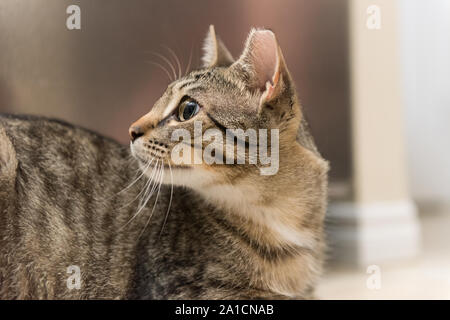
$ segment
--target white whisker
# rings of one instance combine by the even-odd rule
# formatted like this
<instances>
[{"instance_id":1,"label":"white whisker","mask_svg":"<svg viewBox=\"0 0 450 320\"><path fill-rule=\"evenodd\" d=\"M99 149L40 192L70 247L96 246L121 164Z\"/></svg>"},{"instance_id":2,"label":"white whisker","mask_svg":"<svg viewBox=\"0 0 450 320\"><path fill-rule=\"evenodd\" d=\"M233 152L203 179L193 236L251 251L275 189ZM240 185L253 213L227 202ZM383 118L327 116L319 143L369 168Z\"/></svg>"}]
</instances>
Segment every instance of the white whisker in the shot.
<instances>
[{"instance_id":1,"label":"white whisker","mask_svg":"<svg viewBox=\"0 0 450 320\"><path fill-rule=\"evenodd\" d=\"M174 51L170 48L169 47L164 45L163 47L167 49L174 58L177 64L178 70L178 77L177 79L181 78L181 66L180 61L178 57Z\"/></svg>"},{"instance_id":2,"label":"white whisker","mask_svg":"<svg viewBox=\"0 0 450 320\"><path fill-rule=\"evenodd\" d=\"M150 166L153 161L153 159L147 163L139 176L132 182L126 187L114 195L117 195L123 192L131 187L143 176ZM138 169L137 173L138 173L140 169Z\"/></svg>"},{"instance_id":3,"label":"white whisker","mask_svg":"<svg viewBox=\"0 0 450 320\"><path fill-rule=\"evenodd\" d=\"M138 196L142 194L143 190L145 192L144 193L143 197L139 203L137 212L130 218L126 224L119 229L120 230L121 230L134 220L143 209L148 201L152 194L152 192L151 191L148 197L147 193L151 185L156 185L156 183L153 178L154 178L155 173L157 173L157 169L159 162L159 160L158 160L153 168L152 173L144 187L141 191ZM146 201L142 200L146 199Z\"/></svg>"},{"instance_id":4,"label":"white whisker","mask_svg":"<svg viewBox=\"0 0 450 320\"><path fill-rule=\"evenodd\" d=\"M193 51L193 46L191 46L190 54L189 57L188 64L185 71L184 76L186 76L191 66Z\"/></svg>"},{"instance_id":5,"label":"white whisker","mask_svg":"<svg viewBox=\"0 0 450 320\"><path fill-rule=\"evenodd\" d=\"M161 171L159 185L157 194L156 195L155 202L152 209L151 213L143 229L138 238L140 238L145 231L152 217L158 200L160 193L160 191L164 176L164 163L162 163L161 166L160 173ZM147 202L149 200L148 198Z\"/></svg>"},{"instance_id":6,"label":"white whisker","mask_svg":"<svg viewBox=\"0 0 450 320\"><path fill-rule=\"evenodd\" d=\"M169 59L168 59L164 56L156 52L149 52L152 54L158 57L168 64L171 69L175 80L177 79L177 75L174 67L170 61Z\"/></svg>"},{"instance_id":7,"label":"white whisker","mask_svg":"<svg viewBox=\"0 0 450 320\"><path fill-rule=\"evenodd\" d=\"M156 178L157 178L159 173L158 172L160 168L160 165L158 165L158 167L156 169L155 176L152 175L152 185L151 190L149 185L148 189L147 187L146 193L142 199L141 200L139 206L145 206L149 199L153 194L157 187L157 182ZM151 191L147 193L147 192L149 188L150 190ZM159 164L159 160L156 161L158 161L157 164Z\"/></svg>"},{"instance_id":8,"label":"white whisker","mask_svg":"<svg viewBox=\"0 0 450 320\"><path fill-rule=\"evenodd\" d=\"M172 76L171 76L169 71L162 65L156 62L150 61L144 61L147 63L157 66L162 70L165 72L168 77L169 81L173 82Z\"/></svg>"},{"instance_id":9,"label":"white whisker","mask_svg":"<svg viewBox=\"0 0 450 320\"><path fill-rule=\"evenodd\" d=\"M139 198L146 189L149 184L151 183L151 179L148 179L146 183L145 183L143 188L142 189L135 198L126 204L120 207L119 209L122 209L128 206ZM144 174L146 170L147 171L148 168L145 169ZM154 167L152 171L153 173L154 169ZM153 163L153 160L152 161Z\"/></svg>"},{"instance_id":10,"label":"white whisker","mask_svg":"<svg viewBox=\"0 0 450 320\"><path fill-rule=\"evenodd\" d=\"M141 171L141 169L137 169L136 172L135 176L133 177L133 181L126 187L120 191L116 193L107 199L109 200L117 196L123 192L128 189L132 186L138 181L141 179L145 172L148 168L151 162L148 162L144 170L142 171L140 175L139 174L139 171ZM139 175L138 177L136 178L137 175Z\"/></svg>"},{"instance_id":11,"label":"white whisker","mask_svg":"<svg viewBox=\"0 0 450 320\"><path fill-rule=\"evenodd\" d=\"M161 237L162 234L169 215L170 210L172 201L173 193L173 176L171 168L170 162L168 159L168 163L171 179L171 189L169 202L168 207L164 221L161 229L159 237Z\"/></svg>"}]
</instances>

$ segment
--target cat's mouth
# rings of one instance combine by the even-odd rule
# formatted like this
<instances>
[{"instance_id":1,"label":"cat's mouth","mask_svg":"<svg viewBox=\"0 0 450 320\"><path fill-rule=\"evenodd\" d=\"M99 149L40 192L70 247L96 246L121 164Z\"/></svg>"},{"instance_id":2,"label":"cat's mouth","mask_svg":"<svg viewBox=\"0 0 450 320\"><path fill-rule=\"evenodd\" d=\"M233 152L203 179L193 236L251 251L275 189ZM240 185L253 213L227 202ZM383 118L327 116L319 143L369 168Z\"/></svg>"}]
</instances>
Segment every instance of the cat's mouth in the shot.
<instances>
[{"instance_id":1,"label":"cat's mouth","mask_svg":"<svg viewBox=\"0 0 450 320\"><path fill-rule=\"evenodd\" d=\"M170 161L169 159L165 159L154 157L150 159L146 159L140 155L138 154L133 154L134 157L138 160L141 167L148 169L152 169L156 167L163 167L163 168L168 170L179 169L192 169L192 167L187 165L181 164L175 164L168 162Z\"/></svg>"},{"instance_id":2,"label":"cat's mouth","mask_svg":"<svg viewBox=\"0 0 450 320\"><path fill-rule=\"evenodd\" d=\"M181 169L192 169L193 167L187 164L176 164L173 162L171 160L169 151L166 144L162 149L160 145L159 148L152 148L152 146L146 143L138 144L134 143L130 143L130 147L132 155L138 161L140 166L143 170L152 169L156 167L163 168L168 170Z\"/></svg>"}]
</instances>

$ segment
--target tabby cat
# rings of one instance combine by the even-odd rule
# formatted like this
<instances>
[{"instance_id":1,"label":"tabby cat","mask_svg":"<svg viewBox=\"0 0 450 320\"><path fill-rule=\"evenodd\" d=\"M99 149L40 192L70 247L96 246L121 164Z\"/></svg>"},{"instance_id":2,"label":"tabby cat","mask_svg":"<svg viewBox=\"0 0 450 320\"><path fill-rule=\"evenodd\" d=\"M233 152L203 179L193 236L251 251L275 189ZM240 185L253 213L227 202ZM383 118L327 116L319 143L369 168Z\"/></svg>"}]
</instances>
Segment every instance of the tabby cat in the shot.
<instances>
[{"instance_id":1,"label":"tabby cat","mask_svg":"<svg viewBox=\"0 0 450 320\"><path fill-rule=\"evenodd\" d=\"M151 110L130 127L131 149L102 136L60 121L38 117L0 115L0 299L225 299L311 298L323 259L323 222L325 209L328 165L317 152L303 116L292 80L273 31L261 29L251 30L242 55L235 61L210 26L204 45L203 66L172 82ZM275 175L262 175L257 164L175 164L170 155L175 143L170 135L177 129L184 129L194 134L194 121L201 122L203 131L214 128L223 132L230 128L279 129L279 169ZM80 270L78 282L73 279L74 270ZM70 286L72 280L80 286Z\"/></svg>"}]
</instances>

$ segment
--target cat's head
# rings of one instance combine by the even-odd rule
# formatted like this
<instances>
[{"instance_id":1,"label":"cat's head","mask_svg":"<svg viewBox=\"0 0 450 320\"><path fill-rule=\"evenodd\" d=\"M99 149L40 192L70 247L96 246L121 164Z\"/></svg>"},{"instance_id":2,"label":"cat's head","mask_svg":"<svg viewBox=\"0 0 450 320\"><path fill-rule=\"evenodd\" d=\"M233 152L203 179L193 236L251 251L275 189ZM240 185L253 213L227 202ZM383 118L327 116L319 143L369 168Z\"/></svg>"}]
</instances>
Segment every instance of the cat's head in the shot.
<instances>
[{"instance_id":1,"label":"cat's head","mask_svg":"<svg viewBox=\"0 0 450 320\"><path fill-rule=\"evenodd\" d=\"M250 32L241 56L236 61L220 40L216 36L212 25L204 42L203 66L170 84L165 92L149 112L131 125L130 130L132 153L149 176L156 174L154 169L163 168L165 173L164 183L172 179L174 184L193 186L204 186L211 182L224 181L230 182L247 174L260 175L262 167L273 166L273 164L256 159L251 163L249 154L255 144L260 147L263 132L266 132L267 152L273 162L277 156L283 156L279 148L286 150L295 143L301 115L294 88L280 48L272 30L254 29ZM238 156L236 146L233 153L227 147L226 133L230 129L242 129L243 133L256 132L257 138L253 141L248 134L239 141L246 152L244 164L236 164ZM226 164L226 157L236 159L235 164ZM258 150L256 156L260 155Z\"/></svg>"}]
</instances>

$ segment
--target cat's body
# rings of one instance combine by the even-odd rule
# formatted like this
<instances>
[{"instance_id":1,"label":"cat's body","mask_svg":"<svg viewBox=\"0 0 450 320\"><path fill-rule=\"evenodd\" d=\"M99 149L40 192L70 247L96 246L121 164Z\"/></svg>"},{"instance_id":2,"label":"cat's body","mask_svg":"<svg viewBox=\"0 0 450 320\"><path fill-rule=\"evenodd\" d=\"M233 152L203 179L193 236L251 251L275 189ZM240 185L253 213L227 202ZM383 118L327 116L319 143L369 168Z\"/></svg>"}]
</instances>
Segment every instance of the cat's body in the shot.
<instances>
[{"instance_id":1,"label":"cat's body","mask_svg":"<svg viewBox=\"0 0 450 320\"><path fill-rule=\"evenodd\" d=\"M59 122L41 118L2 116L0 122L2 177L1 191L0 256L0 298L105 298L124 297L127 293L135 260L137 232L133 225L119 233L119 229L136 210L136 201L125 207L137 194L140 182L126 191L115 195L131 181L136 170L129 158L127 149L114 142L84 130ZM80 266L83 290L69 290L65 282L71 274L66 272L71 265ZM8 147L8 136L12 149Z\"/></svg>"},{"instance_id":2,"label":"cat's body","mask_svg":"<svg viewBox=\"0 0 450 320\"><path fill-rule=\"evenodd\" d=\"M52 119L0 116L0 299L27 298L131 298L135 299L256 298L310 298L321 268L323 249L322 226L326 203L326 179L327 165L316 151L307 131L294 92L286 91L287 108L281 116L288 119L280 128L279 169L275 175L262 177L256 167L244 165L165 168L152 179L165 182L159 190L158 186L141 210L138 199L146 188L146 179L141 179L129 186L141 169L149 176L146 165L131 159L128 149L111 140L85 130ZM215 81L231 81L227 69L203 69L172 85L160 101L160 105L177 98L177 91L187 83L214 85ZM133 133L132 153L139 159L147 155L145 148L150 149L145 132ZM139 120L140 131L144 125L153 130L152 142L161 141L163 135L157 136L157 128L169 127L174 120L163 120L158 125L146 123L156 119L151 115ZM70 266L78 266L81 272L81 287L70 289L66 280L73 275L67 272ZM281 89L272 88L270 93L281 91L271 112L284 100ZM153 153L157 160L155 169L169 160ZM287 89L289 80L287 72L279 76ZM223 119L211 109L213 116L223 123ZM169 139L158 145L169 147ZM213 123L204 118L203 124ZM179 186L171 188L170 181ZM153 110L158 113L159 104Z\"/></svg>"}]
</instances>

